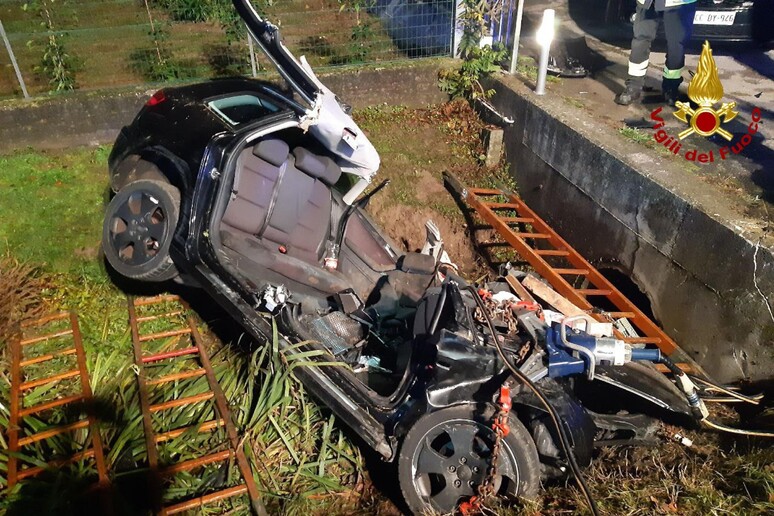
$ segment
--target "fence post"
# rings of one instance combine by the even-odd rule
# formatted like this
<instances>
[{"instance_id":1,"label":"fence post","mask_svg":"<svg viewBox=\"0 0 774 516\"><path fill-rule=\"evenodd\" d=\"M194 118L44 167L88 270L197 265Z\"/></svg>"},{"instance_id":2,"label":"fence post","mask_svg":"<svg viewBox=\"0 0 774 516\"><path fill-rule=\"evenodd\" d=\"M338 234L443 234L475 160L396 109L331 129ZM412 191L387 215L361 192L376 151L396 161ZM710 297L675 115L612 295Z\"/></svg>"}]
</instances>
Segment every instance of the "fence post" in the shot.
<instances>
[{"instance_id":1,"label":"fence post","mask_svg":"<svg viewBox=\"0 0 774 516\"><path fill-rule=\"evenodd\" d=\"M511 75L515 74L518 64L518 55L523 12L524 6L524 0L518 0L517 13L515 23L513 45L510 68L509 71Z\"/></svg>"},{"instance_id":2,"label":"fence post","mask_svg":"<svg viewBox=\"0 0 774 516\"><path fill-rule=\"evenodd\" d=\"M257 66L254 48L253 38L251 34L248 29L247 34L248 42L252 72L252 77L257 79Z\"/></svg>"},{"instance_id":3,"label":"fence post","mask_svg":"<svg viewBox=\"0 0 774 516\"><path fill-rule=\"evenodd\" d=\"M463 36L463 29L460 24L461 17L464 13L464 7L463 0L456 0L456 6L453 19L453 40L452 57L457 57L459 53L459 48L462 36Z\"/></svg>"},{"instance_id":4,"label":"fence post","mask_svg":"<svg viewBox=\"0 0 774 516\"><path fill-rule=\"evenodd\" d=\"M20 85L25 99L29 99L30 97L27 90L26 85L16 60L15 55L13 51L9 40L7 36L1 20L0 21L0 34L2 37L17 77L18 81Z\"/></svg>"}]
</instances>

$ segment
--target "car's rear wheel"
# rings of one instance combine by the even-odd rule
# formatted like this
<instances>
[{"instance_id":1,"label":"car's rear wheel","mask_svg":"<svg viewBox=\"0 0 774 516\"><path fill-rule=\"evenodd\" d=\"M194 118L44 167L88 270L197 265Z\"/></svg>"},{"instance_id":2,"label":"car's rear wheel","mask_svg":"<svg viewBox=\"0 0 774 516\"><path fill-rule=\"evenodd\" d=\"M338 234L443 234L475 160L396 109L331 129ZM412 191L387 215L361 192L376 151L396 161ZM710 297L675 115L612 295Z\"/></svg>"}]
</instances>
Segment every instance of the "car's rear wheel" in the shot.
<instances>
[{"instance_id":1,"label":"car's rear wheel","mask_svg":"<svg viewBox=\"0 0 774 516\"><path fill-rule=\"evenodd\" d=\"M170 257L169 250L179 216L180 196L178 189L168 183L152 180L138 180L123 187L109 203L104 217L102 242L103 250L110 265L121 275L127 278L145 281L164 281L179 275Z\"/></svg>"},{"instance_id":2,"label":"car's rear wheel","mask_svg":"<svg viewBox=\"0 0 774 516\"><path fill-rule=\"evenodd\" d=\"M478 493L478 488L485 479L491 461L495 435L492 426L494 411L492 407L483 409L469 405L446 408L422 417L412 426L403 442L399 456L398 472L401 489L409 509L417 515L429 512L453 513L458 505ZM527 429L516 418L510 417L510 433L503 440L498 459L494 487L497 495L530 498L536 495L539 487L540 469L536 447Z\"/></svg>"}]
</instances>

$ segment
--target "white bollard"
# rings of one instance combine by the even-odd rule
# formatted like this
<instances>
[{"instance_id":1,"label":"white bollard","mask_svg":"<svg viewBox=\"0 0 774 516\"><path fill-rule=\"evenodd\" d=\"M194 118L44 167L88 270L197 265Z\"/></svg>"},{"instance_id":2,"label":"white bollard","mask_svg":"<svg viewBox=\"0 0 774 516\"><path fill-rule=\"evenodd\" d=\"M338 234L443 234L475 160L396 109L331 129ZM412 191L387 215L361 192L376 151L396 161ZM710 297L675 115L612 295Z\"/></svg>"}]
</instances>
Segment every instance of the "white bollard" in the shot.
<instances>
[{"instance_id":1,"label":"white bollard","mask_svg":"<svg viewBox=\"0 0 774 516\"><path fill-rule=\"evenodd\" d=\"M537 32L536 37L538 43L541 47L541 51L540 55L535 93L544 96L548 62L551 44L554 36L554 31L555 11L552 9L545 9L541 25Z\"/></svg>"}]
</instances>

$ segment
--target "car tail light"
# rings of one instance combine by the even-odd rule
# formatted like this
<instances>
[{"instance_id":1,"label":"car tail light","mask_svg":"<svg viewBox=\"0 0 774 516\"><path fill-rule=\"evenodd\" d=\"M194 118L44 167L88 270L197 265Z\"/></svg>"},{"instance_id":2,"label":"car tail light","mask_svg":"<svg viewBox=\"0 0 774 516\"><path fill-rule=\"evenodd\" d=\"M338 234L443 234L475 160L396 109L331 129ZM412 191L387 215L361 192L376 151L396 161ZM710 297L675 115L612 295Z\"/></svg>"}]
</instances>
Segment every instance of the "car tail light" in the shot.
<instances>
[{"instance_id":1,"label":"car tail light","mask_svg":"<svg viewBox=\"0 0 774 516\"><path fill-rule=\"evenodd\" d=\"M155 93L154 93L146 103L146 107L152 107L158 105L167 100L167 98L163 90L159 90Z\"/></svg>"}]
</instances>

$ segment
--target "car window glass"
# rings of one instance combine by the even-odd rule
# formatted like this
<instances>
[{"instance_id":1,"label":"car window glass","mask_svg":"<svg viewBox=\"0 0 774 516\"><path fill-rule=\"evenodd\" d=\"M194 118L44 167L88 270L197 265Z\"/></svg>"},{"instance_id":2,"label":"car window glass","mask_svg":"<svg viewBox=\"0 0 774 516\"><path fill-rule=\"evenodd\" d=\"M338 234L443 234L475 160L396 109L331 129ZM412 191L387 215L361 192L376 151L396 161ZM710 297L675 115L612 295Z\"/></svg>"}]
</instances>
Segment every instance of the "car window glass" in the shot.
<instances>
[{"instance_id":1,"label":"car window glass","mask_svg":"<svg viewBox=\"0 0 774 516\"><path fill-rule=\"evenodd\" d=\"M231 125L236 126L253 121L264 116L277 112L280 108L268 100L249 94L239 94L232 96L226 97L213 100L207 103L208 107Z\"/></svg>"}]
</instances>

